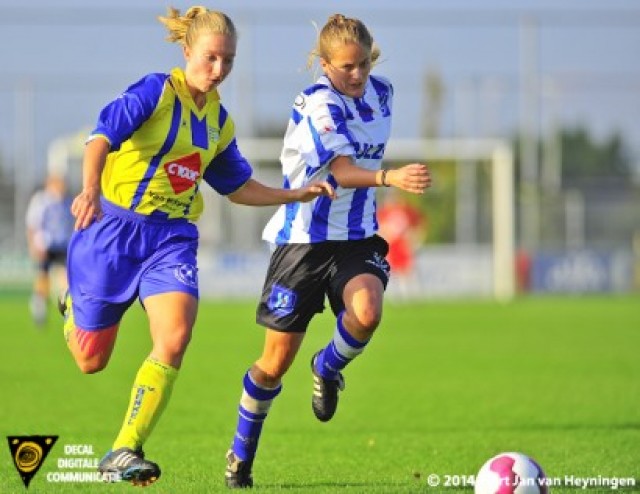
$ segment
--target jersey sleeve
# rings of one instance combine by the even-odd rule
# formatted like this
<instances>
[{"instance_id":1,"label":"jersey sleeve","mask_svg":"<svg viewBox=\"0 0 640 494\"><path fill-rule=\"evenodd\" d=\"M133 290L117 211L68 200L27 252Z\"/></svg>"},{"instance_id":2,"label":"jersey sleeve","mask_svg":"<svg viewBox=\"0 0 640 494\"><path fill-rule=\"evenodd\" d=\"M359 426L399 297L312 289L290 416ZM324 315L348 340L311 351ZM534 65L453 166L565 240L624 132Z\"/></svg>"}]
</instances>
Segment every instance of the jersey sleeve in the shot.
<instances>
[{"instance_id":1,"label":"jersey sleeve","mask_svg":"<svg viewBox=\"0 0 640 494\"><path fill-rule=\"evenodd\" d=\"M253 171L251 166L238 149L236 140L234 137L227 147L214 157L207 167L202 178L217 192L222 195L227 195L236 191L250 179Z\"/></svg>"},{"instance_id":2,"label":"jersey sleeve","mask_svg":"<svg viewBox=\"0 0 640 494\"><path fill-rule=\"evenodd\" d=\"M308 164L314 163L319 167L325 166L337 156L354 156L355 150L352 137L346 124L349 118L349 111L337 95L327 88L316 92L309 96L308 106L309 110L305 118L306 122L302 126L298 126L300 131L304 133L304 137L301 141L301 153Z\"/></svg>"},{"instance_id":3,"label":"jersey sleeve","mask_svg":"<svg viewBox=\"0 0 640 494\"><path fill-rule=\"evenodd\" d=\"M168 74L149 74L128 88L124 92L101 110L96 127L91 133L89 140L102 135L108 140L112 151L119 149L121 144L129 138L153 113L162 94Z\"/></svg>"},{"instance_id":4,"label":"jersey sleeve","mask_svg":"<svg viewBox=\"0 0 640 494\"><path fill-rule=\"evenodd\" d=\"M41 220L43 215L44 205L44 200L42 191L37 191L30 199L27 207L26 216L26 224L28 228L35 230L40 229L41 225Z\"/></svg>"}]
</instances>

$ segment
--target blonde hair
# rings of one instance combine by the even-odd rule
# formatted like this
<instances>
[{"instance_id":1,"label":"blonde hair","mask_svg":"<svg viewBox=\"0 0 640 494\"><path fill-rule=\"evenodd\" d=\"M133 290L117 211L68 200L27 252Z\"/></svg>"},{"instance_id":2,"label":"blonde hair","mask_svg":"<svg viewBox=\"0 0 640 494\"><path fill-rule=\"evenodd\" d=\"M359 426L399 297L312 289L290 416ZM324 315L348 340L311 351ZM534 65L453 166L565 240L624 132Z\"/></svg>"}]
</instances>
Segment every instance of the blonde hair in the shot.
<instances>
[{"instance_id":1,"label":"blonde hair","mask_svg":"<svg viewBox=\"0 0 640 494\"><path fill-rule=\"evenodd\" d=\"M343 45L349 43L356 43L370 51L372 64L375 64L380 55L380 50L374 41L372 36L363 22L355 18L349 18L341 14L333 14L329 18L318 34L316 45L309 55L307 63L308 68L312 67L315 60L319 58L329 61L336 44Z\"/></svg>"},{"instance_id":2,"label":"blonde hair","mask_svg":"<svg viewBox=\"0 0 640 494\"><path fill-rule=\"evenodd\" d=\"M193 6L188 9L184 15L180 15L180 11L172 7L168 8L167 17L159 16L158 19L167 29L169 34L166 39L171 42L176 42L184 46L192 46L196 39L202 32L227 35L237 38L237 32L234 24L230 18L222 12L218 11L210 10L203 6Z\"/></svg>"}]
</instances>

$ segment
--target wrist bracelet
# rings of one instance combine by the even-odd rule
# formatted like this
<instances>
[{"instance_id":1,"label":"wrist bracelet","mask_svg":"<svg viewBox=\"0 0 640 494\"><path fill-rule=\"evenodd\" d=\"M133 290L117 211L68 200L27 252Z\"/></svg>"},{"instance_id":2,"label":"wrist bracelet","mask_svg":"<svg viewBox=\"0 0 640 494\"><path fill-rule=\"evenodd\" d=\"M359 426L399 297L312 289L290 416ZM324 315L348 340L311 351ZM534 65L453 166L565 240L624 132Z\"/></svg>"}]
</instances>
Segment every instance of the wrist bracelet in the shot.
<instances>
[{"instance_id":1,"label":"wrist bracelet","mask_svg":"<svg viewBox=\"0 0 640 494\"><path fill-rule=\"evenodd\" d=\"M383 185L384 187L388 187L391 185L386 182L387 169L382 169L381 180L381 185Z\"/></svg>"}]
</instances>

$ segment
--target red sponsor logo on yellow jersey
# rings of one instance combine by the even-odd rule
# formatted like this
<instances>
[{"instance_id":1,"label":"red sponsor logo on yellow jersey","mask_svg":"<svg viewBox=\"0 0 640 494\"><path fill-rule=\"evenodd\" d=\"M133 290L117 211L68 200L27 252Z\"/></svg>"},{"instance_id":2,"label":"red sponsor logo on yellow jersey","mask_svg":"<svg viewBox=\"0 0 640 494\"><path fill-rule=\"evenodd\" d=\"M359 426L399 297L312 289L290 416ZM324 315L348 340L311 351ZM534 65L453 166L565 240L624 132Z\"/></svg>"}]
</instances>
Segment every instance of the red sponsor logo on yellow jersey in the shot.
<instances>
[{"instance_id":1,"label":"red sponsor logo on yellow jersey","mask_svg":"<svg viewBox=\"0 0 640 494\"><path fill-rule=\"evenodd\" d=\"M164 164L164 167L174 192L178 194L191 188L197 181L200 176L201 162L199 153L198 152L173 160Z\"/></svg>"}]
</instances>

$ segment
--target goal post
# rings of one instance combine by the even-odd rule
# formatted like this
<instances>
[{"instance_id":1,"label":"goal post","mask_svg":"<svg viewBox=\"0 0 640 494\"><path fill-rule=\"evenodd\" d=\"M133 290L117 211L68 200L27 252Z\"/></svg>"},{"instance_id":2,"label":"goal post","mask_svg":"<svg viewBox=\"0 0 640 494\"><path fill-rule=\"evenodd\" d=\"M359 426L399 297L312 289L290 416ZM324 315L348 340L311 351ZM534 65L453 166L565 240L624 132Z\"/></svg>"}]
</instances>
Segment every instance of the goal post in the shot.
<instances>
[{"instance_id":1,"label":"goal post","mask_svg":"<svg viewBox=\"0 0 640 494\"><path fill-rule=\"evenodd\" d=\"M477 160L489 160L491 165L492 201L492 232L493 292L495 299L503 301L510 300L515 294L515 217L514 172L513 153L510 145L506 141L489 139L419 139L415 140L391 139L385 153L385 159L390 160L428 160L441 160L450 159L462 164Z\"/></svg>"},{"instance_id":2,"label":"goal post","mask_svg":"<svg viewBox=\"0 0 640 494\"><path fill-rule=\"evenodd\" d=\"M513 152L508 145L502 144L494 148L492 155L492 188L493 220L494 296L499 300L507 301L513 298L515 294L516 279L515 266L515 208Z\"/></svg>"}]
</instances>

